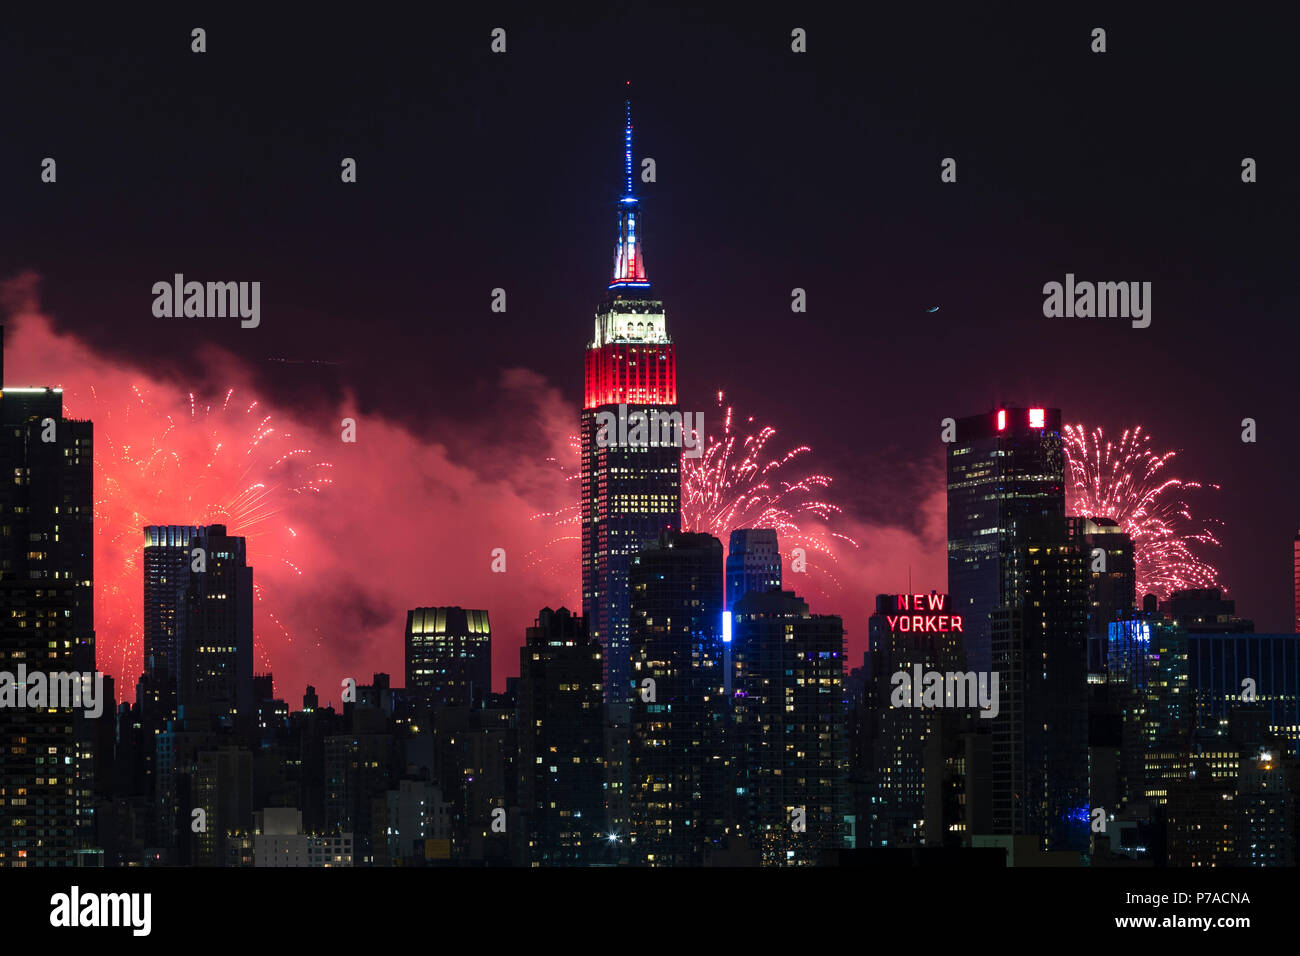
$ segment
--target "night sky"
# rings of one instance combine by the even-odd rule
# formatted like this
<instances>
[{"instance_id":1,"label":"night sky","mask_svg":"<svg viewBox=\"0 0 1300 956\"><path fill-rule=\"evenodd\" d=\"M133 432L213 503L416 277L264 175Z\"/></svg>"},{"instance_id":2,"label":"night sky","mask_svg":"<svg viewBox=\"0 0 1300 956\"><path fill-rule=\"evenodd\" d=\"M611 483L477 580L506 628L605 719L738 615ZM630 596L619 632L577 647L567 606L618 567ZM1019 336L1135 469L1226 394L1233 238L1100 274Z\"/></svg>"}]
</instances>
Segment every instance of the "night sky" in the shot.
<instances>
[{"instance_id":1,"label":"night sky","mask_svg":"<svg viewBox=\"0 0 1300 956\"><path fill-rule=\"evenodd\" d=\"M1291 630L1291 542L1300 521L1295 380L1297 346L1295 69L1290 30L1246 9L1136 13L1118 5L1048 11L828 11L620 12L613 5L577 13L494 8L415 21L396 14L248 13L17 17L0 35L5 134L0 159L0 279L39 275L39 312L124 372L184 390L215 390L212 345L231 354L250 390L327 434L347 401L368 421L402 429L479 476L530 485L532 431L575 433L584 347L613 262L625 81L632 81L636 158L654 157L659 181L641 186L646 264L677 344L681 406L713 415L715 390L793 443L807 443L863 546L843 594L814 608L844 614L858 660L873 594L913 583L943 589L943 541L933 541L935 493L942 490L941 421L1008 403L1060 406L1066 419L1116 431L1141 423L1159 448L1179 449L1177 475L1222 486L1193 499L1199 513L1219 517L1222 548L1204 551L1258 631ZM155 319L150 286L178 272L197 280L261 280L262 326L248 331L229 319ZM1152 326L1134 330L1126 319L1044 318L1042 285L1070 272L1080 280L1152 282ZM333 663L400 673L400 627L361 581L356 593L331 585L342 618L390 637L372 668L367 641L338 639ZM395 551L439 552L492 545L424 530L401 542L411 514L455 506L405 483L355 517L358 524L388 519ZM496 684L514 672L527 611L494 612ZM490 587L451 594L433 562L423 592L392 595L400 605L493 603ZM276 674L338 686L301 660L276 660ZM8 351L7 385L50 374ZM338 483L331 494L343 525L360 490ZM358 184L339 182L342 157L358 160ZM957 159L958 183L940 183L941 158ZM58 160L58 183L39 182L44 156ZM192 27L206 28L208 53L190 53ZM808 313L790 312L791 288L807 289ZM1108 53L1090 53L1091 29L1106 28ZM507 29L508 53L488 51L495 26ZM807 29L808 53L790 52L792 28ZM1256 158L1259 182L1242 184L1241 159ZM579 570L563 590L530 606L571 600ZM1242 418L1257 419L1258 443L1240 441ZM489 311L492 288L507 290L508 312ZM518 411L520 387L548 397ZM930 557L889 550L897 536ZM573 420L533 422L541 406Z\"/></svg>"}]
</instances>

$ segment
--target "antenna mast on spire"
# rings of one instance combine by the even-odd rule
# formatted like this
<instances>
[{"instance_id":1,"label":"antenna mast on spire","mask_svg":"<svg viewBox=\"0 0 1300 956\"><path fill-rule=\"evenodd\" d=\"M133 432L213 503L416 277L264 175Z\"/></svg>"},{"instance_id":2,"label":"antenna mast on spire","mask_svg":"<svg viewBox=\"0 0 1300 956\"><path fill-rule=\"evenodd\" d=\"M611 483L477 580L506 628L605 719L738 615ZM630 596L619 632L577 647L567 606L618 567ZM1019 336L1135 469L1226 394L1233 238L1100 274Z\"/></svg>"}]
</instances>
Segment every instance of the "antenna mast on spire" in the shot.
<instances>
[{"instance_id":1,"label":"antenna mast on spire","mask_svg":"<svg viewBox=\"0 0 1300 956\"><path fill-rule=\"evenodd\" d=\"M628 88L627 97L625 101L626 113L625 138L625 164L626 186L625 196L632 196L632 143L633 127L631 118L630 97L630 79L626 83Z\"/></svg>"}]
</instances>

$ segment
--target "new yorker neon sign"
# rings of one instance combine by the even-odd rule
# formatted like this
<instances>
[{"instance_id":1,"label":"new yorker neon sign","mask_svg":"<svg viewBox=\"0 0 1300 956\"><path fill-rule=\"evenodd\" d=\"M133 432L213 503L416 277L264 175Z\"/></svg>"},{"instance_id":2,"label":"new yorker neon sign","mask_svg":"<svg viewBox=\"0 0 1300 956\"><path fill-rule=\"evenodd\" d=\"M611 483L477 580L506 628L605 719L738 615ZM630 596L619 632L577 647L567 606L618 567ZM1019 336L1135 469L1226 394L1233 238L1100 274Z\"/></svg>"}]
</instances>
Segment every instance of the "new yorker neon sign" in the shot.
<instances>
[{"instance_id":1,"label":"new yorker neon sign","mask_svg":"<svg viewBox=\"0 0 1300 956\"><path fill-rule=\"evenodd\" d=\"M940 633L963 632L962 616L947 613L948 595L935 593L927 594L897 594L897 609L900 613L895 615L886 615L885 619L891 631ZM909 614L902 613L907 611L917 612Z\"/></svg>"}]
</instances>

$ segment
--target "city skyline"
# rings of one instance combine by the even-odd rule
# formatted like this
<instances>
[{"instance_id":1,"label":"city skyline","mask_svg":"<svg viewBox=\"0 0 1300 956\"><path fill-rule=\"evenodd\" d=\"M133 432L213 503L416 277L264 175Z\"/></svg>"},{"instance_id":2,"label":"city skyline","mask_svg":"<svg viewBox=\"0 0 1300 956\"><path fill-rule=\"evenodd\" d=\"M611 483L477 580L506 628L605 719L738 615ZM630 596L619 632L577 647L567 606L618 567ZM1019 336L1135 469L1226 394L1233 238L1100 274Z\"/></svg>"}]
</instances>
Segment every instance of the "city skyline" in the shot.
<instances>
[{"instance_id":1,"label":"city skyline","mask_svg":"<svg viewBox=\"0 0 1300 956\"><path fill-rule=\"evenodd\" d=\"M597 21L529 18L492 29L457 11L442 26L447 55L418 59L414 38L273 17L252 32L232 18L95 35L20 20L0 40L0 80L37 79L38 95L16 107L0 174L11 173L12 221L0 234L0 867L1070 867L1075 869L1294 866L1300 856L1300 430L1294 413L1296 274L1288 136L1249 91L1285 75L1251 46L1250 69L1214 85L1166 46L1209 38L1201 24L1132 12L1089 31L1058 18L962 13L949 23L891 10L857 36L811 13L806 21L612 11ZM1158 110L1131 109L1173 85L1186 95ZM63 43L78 51L58 70L41 56Z\"/></svg>"},{"instance_id":2,"label":"city skyline","mask_svg":"<svg viewBox=\"0 0 1300 956\"><path fill-rule=\"evenodd\" d=\"M639 156L657 159L657 182L637 184L646 206L651 273L672 311L682 408L715 415L714 392L724 388L740 414L774 424L784 448L807 443L862 549L846 551L841 599L803 589L819 611L844 614L852 654L863 649L872 594L918 581L943 589L940 422L1007 404L1061 408L1065 422L1104 426L1109 435L1141 423L1160 447L1180 449L1180 474L1222 487L1196 503L1224 523L1217 559L1229 592L1263 629L1288 630L1294 615L1283 563L1300 439L1288 409L1289 349L1262 346L1290 334L1289 225L1298 187L1275 163L1289 135L1252 91L1279 83L1280 58L1256 55L1220 83L1195 72L1188 92L1145 119L1128 109L1130 90L1157 87L1163 72L1136 51L1226 40L1195 20L1172 26L1138 10L1113 21L1123 46L1096 57L1061 24L958 11L941 31L914 13L886 11L870 35L894 37L863 64L854 38L811 20L809 60L790 59L787 22L761 14L739 27L710 16L684 30L676 17L602 20L598 29L619 44L590 44L578 23L520 25L504 58L476 54L477 21L450 15L446 58L430 64L411 37L355 51L372 69L342 83L323 54L340 34L270 18L251 36L218 18L208 30L223 39L198 70L170 47L173 24L108 25L61 74L44 54L67 38L49 24L14 22L0 76L39 87L64 110L16 104L14 145L1 160L14 185L5 210L13 228L0 238L0 278L42 275L21 311L51 315L56 332L85 340L87 351L33 332L30 348L15 339L7 384L65 383L86 417L120 416L136 383L175 416L192 392L218 406L230 387L270 409L343 474L337 425L349 393L364 413L359 446L384 457L385 481L357 474L331 504L375 528L425 489L392 466L411 459L485 512L477 530L461 522L447 538L510 551L510 582L563 531L527 519L566 504L546 458L577 468L567 443L580 397L572 351L611 265L609 216L623 185L623 84L632 79ZM365 655L314 629L335 620L397 667L399 608L445 603L490 608L503 633L521 634L540 605L581 603L564 576L541 580L510 608L492 607L497 582L414 548L398 562L337 526L337 543L297 541L289 561L312 556L330 607L293 598L274 615L300 622L289 638L266 616L257 627L271 648L308 647L332 671L356 670ZM179 272L198 280L262 281L261 324L155 318L150 286ZM1043 316L1042 286L1065 277L1153 282L1153 324ZM1113 135L1078 139L1062 102L1114 118ZM1235 103L1225 137L1201 136L1201 103ZM60 182L44 185L21 162L53 152ZM259 560L261 580L304 591L294 571ZM379 565L402 590L359 585L356 572ZM187 104L220 102L218 137ZM163 76L172 95L156 105L121 111L123 96L149 103ZM356 192L337 180L341 156L358 158ZM150 159L145 146L166 119L172 146ZM256 209L267 239L249 235L237 208ZM114 45L141 52L133 64L103 66ZM319 507L292 528L343 524ZM1244 155L1260 160L1260 182L1240 182ZM199 521L205 516L161 513L139 524ZM789 312L792 288L807 290L809 313ZM957 158L957 183L940 182L940 160ZM1239 441L1245 416L1259 423L1257 444ZM507 290L507 312L490 312L492 288ZM295 127L279 123L292 90ZM565 564L578 552L572 540L556 545ZM979 120L983 102L999 103L996 119ZM305 75L332 96L306 95ZM305 682L260 657L293 686ZM269 51L294 49L294 68ZM436 577L453 593L426 593ZM1132 143L1123 159L1106 143Z\"/></svg>"}]
</instances>

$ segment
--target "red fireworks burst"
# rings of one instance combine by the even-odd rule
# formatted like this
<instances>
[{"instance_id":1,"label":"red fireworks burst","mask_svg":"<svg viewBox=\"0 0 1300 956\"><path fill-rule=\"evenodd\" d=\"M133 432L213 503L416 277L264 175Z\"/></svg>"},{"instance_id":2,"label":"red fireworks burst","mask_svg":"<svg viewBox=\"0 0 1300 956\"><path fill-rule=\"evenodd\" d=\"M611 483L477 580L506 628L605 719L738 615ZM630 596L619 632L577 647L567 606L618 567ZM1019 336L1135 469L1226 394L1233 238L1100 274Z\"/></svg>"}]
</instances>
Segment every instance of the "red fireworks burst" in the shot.
<instances>
[{"instance_id":1,"label":"red fireworks burst","mask_svg":"<svg viewBox=\"0 0 1300 956\"><path fill-rule=\"evenodd\" d=\"M279 429L254 401L235 402L232 388L218 404L202 403L190 394L188 407L166 408L137 386L120 402L106 401L91 387L83 414L96 422L95 540L97 653L100 669L119 677L119 698L129 698L142 665L142 529L150 524L226 524L229 533L246 537L249 563L255 565L255 655L259 667L269 670L270 660L260 631L271 625L292 644L292 637L274 612L258 579L274 578L280 573L303 574L293 559L295 532L286 519L286 508L295 495L318 492L331 483L328 463L314 460L309 449L293 447L291 435ZM80 396L66 395L70 415Z\"/></svg>"},{"instance_id":2,"label":"red fireworks burst","mask_svg":"<svg viewBox=\"0 0 1300 956\"><path fill-rule=\"evenodd\" d=\"M1193 547L1221 545L1210 527L1221 522L1195 517L1184 495L1189 490L1220 488L1171 476L1168 467L1177 452L1156 453L1151 449L1149 436L1138 425L1123 432L1117 443L1105 439L1102 429L1066 425L1063 433L1070 478L1067 487L1073 515L1111 518L1134 540L1138 596L1152 592L1164 601L1172 591L1189 588L1222 587L1218 570L1196 554Z\"/></svg>"},{"instance_id":3,"label":"red fireworks burst","mask_svg":"<svg viewBox=\"0 0 1300 956\"><path fill-rule=\"evenodd\" d=\"M702 456L682 458L682 530L710 533L726 543L733 530L743 528L776 529L789 570L795 568L795 549L800 549L809 571L828 577L836 591L841 586L832 569L837 563L832 546L835 539L857 549L858 543L850 537L823 527L806 527L808 520L824 527L841 513L841 509L821 496L833 483L831 476L811 473L788 481L785 477L811 449L805 445L798 446L771 458L766 448L777 430L767 425L741 435L735 428L734 408L724 403L724 392L717 392L717 403L723 423L722 433L706 435ZM752 415L745 424L753 425Z\"/></svg>"}]
</instances>

